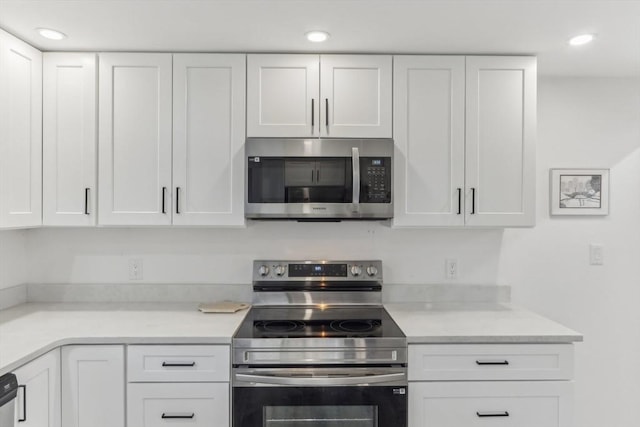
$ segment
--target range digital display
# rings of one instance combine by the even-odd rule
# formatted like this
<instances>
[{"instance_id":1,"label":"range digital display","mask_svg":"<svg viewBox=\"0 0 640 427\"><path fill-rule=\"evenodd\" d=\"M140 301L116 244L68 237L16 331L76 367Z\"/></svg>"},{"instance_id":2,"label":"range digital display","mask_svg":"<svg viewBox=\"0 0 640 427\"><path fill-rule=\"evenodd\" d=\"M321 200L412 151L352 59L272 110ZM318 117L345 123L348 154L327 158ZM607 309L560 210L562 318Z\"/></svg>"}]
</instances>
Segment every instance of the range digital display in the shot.
<instances>
[{"instance_id":1,"label":"range digital display","mask_svg":"<svg viewBox=\"0 0 640 427\"><path fill-rule=\"evenodd\" d=\"M289 264L289 277L316 277L320 276L325 277L347 277L347 264Z\"/></svg>"},{"instance_id":2,"label":"range digital display","mask_svg":"<svg viewBox=\"0 0 640 427\"><path fill-rule=\"evenodd\" d=\"M374 166L381 166L383 165L383 161L380 159L374 159L371 161L371 165Z\"/></svg>"}]
</instances>

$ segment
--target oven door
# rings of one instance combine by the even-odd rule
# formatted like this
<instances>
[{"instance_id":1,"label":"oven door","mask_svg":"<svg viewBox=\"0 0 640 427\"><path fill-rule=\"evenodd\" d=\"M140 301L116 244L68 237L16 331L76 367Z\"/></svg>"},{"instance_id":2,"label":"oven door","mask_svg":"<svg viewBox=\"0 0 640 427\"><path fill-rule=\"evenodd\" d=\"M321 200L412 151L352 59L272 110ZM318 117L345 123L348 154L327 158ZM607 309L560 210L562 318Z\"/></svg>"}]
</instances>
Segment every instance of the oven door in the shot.
<instances>
[{"instance_id":1,"label":"oven door","mask_svg":"<svg viewBox=\"0 0 640 427\"><path fill-rule=\"evenodd\" d=\"M234 369L233 402L233 427L288 427L304 425L306 427L407 427L407 394L406 371L402 368L335 368L327 369L307 368L251 369Z\"/></svg>"}]
</instances>

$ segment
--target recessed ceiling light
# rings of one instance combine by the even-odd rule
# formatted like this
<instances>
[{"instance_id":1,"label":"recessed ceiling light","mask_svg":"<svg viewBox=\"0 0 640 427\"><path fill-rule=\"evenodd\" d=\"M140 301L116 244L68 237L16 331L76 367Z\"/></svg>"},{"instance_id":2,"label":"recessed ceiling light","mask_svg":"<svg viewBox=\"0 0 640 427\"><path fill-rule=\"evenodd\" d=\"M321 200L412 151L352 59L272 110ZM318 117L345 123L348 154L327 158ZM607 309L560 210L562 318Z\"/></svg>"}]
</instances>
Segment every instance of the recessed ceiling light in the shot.
<instances>
[{"instance_id":1,"label":"recessed ceiling light","mask_svg":"<svg viewBox=\"0 0 640 427\"><path fill-rule=\"evenodd\" d=\"M37 28L38 33L43 37L53 40L61 40L67 37L64 33L52 29L42 28Z\"/></svg>"},{"instance_id":2,"label":"recessed ceiling light","mask_svg":"<svg viewBox=\"0 0 640 427\"><path fill-rule=\"evenodd\" d=\"M327 40L329 38L330 34L324 31L310 31L305 34L306 37L309 41L318 43L319 42L323 42Z\"/></svg>"},{"instance_id":3,"label":"recessed ceiling light","mask_svg":"<svg viewBox=\"0 0 640 427\"><path fill-rule=\"evenodd\" d=\"M573 46L577 46L582 45L589 43L593 40L595 36L592 34L582 34L577 36L573 37L569 40L569 44Z\"/></svg>"}]
</instances>

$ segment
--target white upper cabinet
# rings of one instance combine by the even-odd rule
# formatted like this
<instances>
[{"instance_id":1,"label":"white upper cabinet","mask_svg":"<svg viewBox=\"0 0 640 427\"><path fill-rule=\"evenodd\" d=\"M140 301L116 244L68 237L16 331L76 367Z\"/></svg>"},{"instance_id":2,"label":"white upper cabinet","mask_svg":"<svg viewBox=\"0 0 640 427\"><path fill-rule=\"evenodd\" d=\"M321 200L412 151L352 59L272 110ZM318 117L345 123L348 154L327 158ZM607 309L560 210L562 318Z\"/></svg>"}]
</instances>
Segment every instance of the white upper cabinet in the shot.
<instances>
[{"instance_id":1,"label":"white upper cabinet","mask_svg":"<svg viewBox=\"0 0 640 427\"><path fill-rule=\"evenodd\" d=\"M100 54L99 105L99 223L105 225L171 225L172 200L171 191L172 135L172 54L111 53Z\"/></svg>"},{"instance_id":2,"label":"white upper cabinet","mask_svg":"<svg viewBox=\"0 0 640 427\"><path fill-rule=\"evenodd\" d=\"M247 72L247 137L326 137L389 138L392 134L392 57L383 55L281 55L262 54L248 55Z\"/></svg>"},{"instance_id":3,"label":"white upper cabinet","mask_svg":"<svg viewBox=\"0 0 640 427\"><path fill-rule=\"evenodd\" d=\"M97 212L97 187L97 157L96 153L97 135L97 82L96 55L91 53L45 53L43 68L43 224L58 226L91 226L96 224Z\"/></svg>"},{"instance_id":4,"label":"white upper cabinet","mask_svg":"<svg viewBox=\"0 0 640 427\"><path fill-rule=\"evenodd\" d=\"M392 57L381 55L321 55L320 60L320 70L321 82L320 86L321 104L320 112L321 122L320 129L321 135L327 137L392 138Z\"/></svg>"},{"instance_id":5,"label":"white upper cabinet","mask_svg":"<svg viewBox=\"0 0 640 427\"><path fill-rule=\"evenodd\" d=\"M536 108L536 58L523 57L395 56L394 77L394 139L396 146L394 185L394 226L485 226L506 227L535 225L535 144Z\"/></svg>"},{"instance_id":6,"label":"white upper cabinet","mask_svg":"<svg viewBox=\"0 0 640 427\"><path fill-rule=\"evenodd\" d=\"M394 226L449 226L464 225L464 170L465 70L465 58L458 56L395 56L394 61L394 138L396 149L394 155Z\"/></svg>"},{"instance_id":7,"label":"white upper cabinet","mask_svg":"<svg viewBox=\"0 0 640 427\"><path fill-rule=\"evenodd\" d=\"M174 194L173 224L184 225L244 225L244 151L245 129L245 55L203 54L175 54L173 60L173 186Z\"/></svg>"},{"instance_id":8,"label":"white upper cabinet","mask_svg":"<svg viewBox=\"0 0 640 427\"><path fill-rule=\"evenodd\" d=\"M531 57L467 57L466 122L466 141L467 159L466 164L467 200L470 204L467 214L468 225L493 226L532 226L535 222L535 156L536 110L536 59Z\"/></svg>"},{"instance_id":9,"label":"white upper cabinet","mask_svg":"<svg viewBox=\"0 0 640 427\"><path fill-rule=\"evenodd\" d=\"M42 223L42 53L29 45L0 30L0 227L26 227L37 226Z\"/></svg>"},{"instance_id":10,"label":"white upper cabinet","mask_svg":"<svg viewBox=\"0 0 640 427\"><path fill-rule=\"evenodd\" d=\"M315 55L283 55L262 54L247 56L247 137L298 137L319 136L319 57Z\"/></svg>"}]
</instances>

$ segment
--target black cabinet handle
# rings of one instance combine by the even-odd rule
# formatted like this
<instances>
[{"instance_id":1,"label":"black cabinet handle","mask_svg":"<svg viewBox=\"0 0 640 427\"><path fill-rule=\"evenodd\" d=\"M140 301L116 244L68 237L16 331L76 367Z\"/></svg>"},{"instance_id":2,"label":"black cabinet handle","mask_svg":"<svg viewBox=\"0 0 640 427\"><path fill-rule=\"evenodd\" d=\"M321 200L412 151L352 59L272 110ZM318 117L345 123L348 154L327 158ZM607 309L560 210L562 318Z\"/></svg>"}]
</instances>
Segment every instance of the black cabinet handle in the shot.
<instances>
[{"instance_id":1,"label":"black cabinet handle","mask_svg":"<svg viewBox=\"0 0 640 427\"><path fill-rule=\"evenodd\" d=\"M328 98L325 98L325 119L327 130L329 127L329 105Z\"/></svg>"},{"instance_id":2,"label":"black cabinet handle","mask_svg":"<svg viewBox=\"0 0 640 427\"><path fill-rule=\"evenodd\" d=\"M163 413L161 417L163 419L193 419L195 415L194 413L186 414L173 414Z\"/></svg>"},{"instance_id":3,"label":"black cabinet handle","mask_svg":"<svg viewBox=\"0 0 640 427\"><path fill-rule=\"evenodd\" d=\"M315 101L313 98L311 101L311 132L313 135L315 123Z\"/></svg>"},{"instance_id":4,"label":"black cabinet handle","mask_svg":"<svg viewBox=\"0 0 640 427\"><path fill-rule=\"evenodd\" d=\"M85 196L84 213L85 215L89 215L89 194L90 188L85 188Z\"/></svg>"},{"instance_id":5,"label":"black cabinet handle","mask_svg":"<svg viewBox=\"0 0 640 427\"><path fill-rule=\"evenodd\" d=\"M476 412L477 416L480 417L508 417L509 413L506 411L502 411L500 412Z\"/></svg>"},{"instance_id":6,"label":"black cabinet handle","mask_svg":"<svg viewBox=\"0 0 640 427\"><path fill-rule=\"evenodd\" d=\"M196 364L195 360L194 362L163 362L162 365L164 367L194 367Z\"/></svg>"},{"instance_id":7,"label":"black cabinet handle","mask_svg":"<svg viewBox=\"0 0 640 427\"><path fill-rule=\"evenodd\" d=\"M476 190L475 188L471 188L472 194L472 201L471 214L475 214L475 204L476 194Z\"/></svg>"},{"instance_id":8,"label":"black cabinet handle","mask_svg":"<svg viewBox=\"0 0 640 427\"><path fill-rule=\"evenodd\" d=\"M18 388L22 388L23 390L23 395L22 393L23 399L22 398L23 403L23 408L22 417L17 420L19 422L25 422L27 419L27 400L26 385L19 385Z\"/></svg>"},{"instance_id":9,"label":"black cabinet handle","mask_svg":"<svg viewBox=\"0 0 640 427\"><path fill-rule=\"evenodd\" d=\"M483 361L481 360L476 360L476 364L479 365L509 365L509 364L508 360L492 360L494 361L488 360Z\"/></svg>"},{"instance_id":10,"label":"black cabinet handle","mask_svg":"<svg viewBox=\"0 0 640 427\"><path fill-rule=\"evenodd\" d=\"M179 199L180 191L180 187L176 187L176 214L180 214L180 206Z\"/></svg>"},{"instance_id":11,"label":"black cabinet handle","mask_svg":"<svg viewBox=\"0 0 640 427\"><path fill-rule=\"evenodd\" d=\"M162 214L166 214L166 209L165 204L166 200L166 192L167 188L166 187L162 187Z\"/></svg>"},{"instance_id":12,"label":"black cabinet handle","mask_svg":"<svg viewBox=\"0 0 640 427\"><path fill-rule=\"evenodd\" d=\"M458 196L458 209L457 213L459 216L462 212L461 208L462 198L462 188L458 188L457 190Z\"/></svg>"},{"instance_id":13,"label":"black cabinet handle","mask_svg":"<svg viewBox=\"0 0 640 427\"><path fill-rule=\"evenodd\" d=\"M316 170L316 183L319 183L320 181L320 170L318 170L320 169Z\"/></svg>"}]
</instances>

